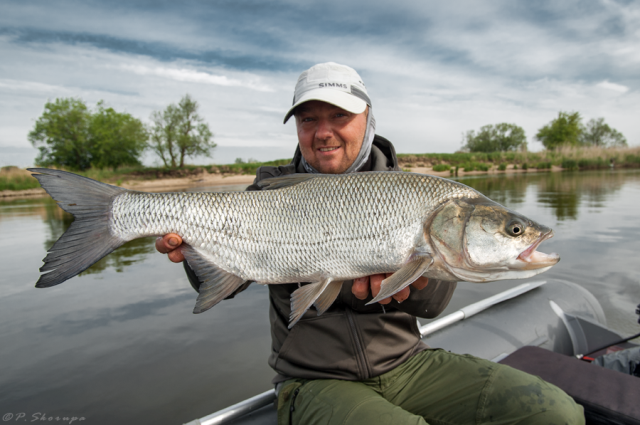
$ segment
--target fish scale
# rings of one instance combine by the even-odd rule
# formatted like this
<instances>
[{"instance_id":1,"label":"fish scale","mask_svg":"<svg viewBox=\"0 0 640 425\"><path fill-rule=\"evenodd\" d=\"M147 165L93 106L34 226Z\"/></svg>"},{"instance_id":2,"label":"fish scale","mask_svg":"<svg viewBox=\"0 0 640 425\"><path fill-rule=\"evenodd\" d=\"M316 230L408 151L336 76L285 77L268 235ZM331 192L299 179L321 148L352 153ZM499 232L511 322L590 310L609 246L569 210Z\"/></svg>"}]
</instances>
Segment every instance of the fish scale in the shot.
<instances>
[{"instance_id":1,"label":"fish scale","mask_svg":"<svg viewBox=\"0 0 640 425\"><path fill-rule=\"evenodd\" d=\"M395 271L401 266L416 238L421 236L423 219L446 199L478 196L474 190L457 183L429 176L407 173L374 173L341 176L320 176L292 186L277 190L223 193L152 193L126 192L115 198L111 214L110 229L115 236L128 240L138 237L176 233L182 236L184 242L207 253L217 266L244 279L267 283L284 283L313 280L322 274L330 275L336 280L352 279L361 275Z\"/></svg>"}]
</instances>

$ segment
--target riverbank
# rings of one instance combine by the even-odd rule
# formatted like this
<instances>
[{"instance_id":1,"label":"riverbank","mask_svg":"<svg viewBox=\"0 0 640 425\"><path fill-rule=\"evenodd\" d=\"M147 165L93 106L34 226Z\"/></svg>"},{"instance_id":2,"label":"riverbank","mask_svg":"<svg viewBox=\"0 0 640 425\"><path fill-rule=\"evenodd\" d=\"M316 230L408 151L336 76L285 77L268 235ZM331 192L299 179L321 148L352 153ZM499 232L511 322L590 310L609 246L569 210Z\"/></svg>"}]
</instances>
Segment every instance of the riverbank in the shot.
<instances>
[{"instance_id":1,"label":"riverbank","mask_svg":"<svg viewBox=\"0 0 640 425\"><path fill-rule=\"evenodd\" d=\"M205 169L196 174L188 173L184 176L174 177L160 177L152 180L144 179L135 176L129 179L120 178L116 181L106 181L106 183L114 184L127 189L149 192L176 191L197 187L251 184L256 175L242 174L210 174ZM522 170L510 165L503 171L493 168L486 171L466 171L460 168L457 173L449 171L437 171L430 167L415 167L408 168L405 163L404 171L443 177L473 175L481 174L516 173L523 173L537 171L536 169ZM29 198L45 196L46 192L40 187L17 190L6 190L0 191L0 199L6 199ZM34 180L30 172L21 169L13 172ZM563 171L562 167L552 167L552 171Z\"/></svg>"},{"instance_id":2,"label":"riverbank","mask_svg":"<svg viewBox=\"0 0 640 425\"><path fill-rule=\"evenodd\" d=\"M447 177L479 174L522 173L537 171L546 171L555 172L569 170L581 170L619 168L640 168L640 147L610 149L594 147L573 147L557 149L553 151L525 152L402 154L398 154L398 161L404 171ZM144 191L164 191L181 190L193 187L244 184L251 184L257 170L262 165L276 166L290 163L290 158L273 161L200 166L188 165L180 169L152 167L122 168L117 170L102 170L92 169L77 173L90 178L129 189ZM45 192L27 170L11 167L3 167L0 171L0 199L43 196Z\"/></svg>"},{"instance_id":3,"label":"riverbank","mask_svg":"<svg viewBox=\"0 0 640 425\"><path fill-rule=\"evenodd\" d=\"M152 180L146 179L142 179L138 176L133 176L127 180L124 176L115 181L105 181L106 183L113 184L127 189L150 192L171 191L176 191L199 186L213 186L236 185L244 184L248 185L253 182L255 175L241 174L210 174L205 169L198 173L175 177L162 177ZM46 195L46 192L40 186L35 188L12 190L4 190L0 191L0 199L9 199L39 197ZM18 174L23 175L33 180L39 185L27 170L21 170L13 171L14 176Z\"/></svg>"},{"instance_id":4,"label":"riverbank","mask_svg":"<svg viewBox=\"0 0 640 425\"><path fill-rule=\"evenodd\" d=\"M397 154L400 166L407 169L422 168L434 168L441 171L445 171L449 168L460 171L482 171L487 172L492 170L505 171L510 168L524 170L530 169L547 170L557 169L574 170L603 169L612 167L619 168L640 168L640 146L620 148L588 147L563 147L553 150L548 150L537 152L520 151L516 152L493 152L489 153L475 152L437 153L415 154Z\"/></svg>"}]
</instances>

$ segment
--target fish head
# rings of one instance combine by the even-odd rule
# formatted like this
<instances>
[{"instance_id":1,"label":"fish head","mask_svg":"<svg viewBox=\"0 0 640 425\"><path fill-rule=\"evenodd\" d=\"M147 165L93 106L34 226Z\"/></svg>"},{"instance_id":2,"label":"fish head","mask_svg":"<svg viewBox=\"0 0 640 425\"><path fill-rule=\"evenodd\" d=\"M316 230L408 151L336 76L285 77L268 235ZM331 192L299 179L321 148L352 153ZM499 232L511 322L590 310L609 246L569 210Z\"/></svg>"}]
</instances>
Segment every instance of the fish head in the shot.
<instances>
[{"instance_id":1,"label":"fish head","mask_svg":"<svg viewBox=\"0 0 640 425\"><path fill-rule=\"evenodd\" d=\"M557 254L546 254L536 250L543 241L552 237L554 233L551 229L484 197L475 199L457 199L450 201L441 208L429 227L429 234L432 244L450 273L462 280L480 282L508 279L528 278L547 270L561 259Z\"/></svg>"}]
</instances>

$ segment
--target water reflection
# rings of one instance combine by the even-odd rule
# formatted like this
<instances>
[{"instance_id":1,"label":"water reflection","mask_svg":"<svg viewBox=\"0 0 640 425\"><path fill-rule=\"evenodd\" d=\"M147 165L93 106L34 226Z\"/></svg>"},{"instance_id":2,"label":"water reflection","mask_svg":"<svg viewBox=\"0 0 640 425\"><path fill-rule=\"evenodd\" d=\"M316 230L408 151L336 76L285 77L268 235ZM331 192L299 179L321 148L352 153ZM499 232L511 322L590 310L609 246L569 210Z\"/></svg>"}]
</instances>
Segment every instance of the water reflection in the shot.
<instances>
[{"instance_id":1,"label":"water reflection","mask_svg":"<svg viewBox=\"0 0 640 425\"><path fill-rule=\"evenodd\" d=\"M482 175L457 179L458 181L474 188L496 202L515 209L518 205L524 202L527 188L534 181L537 175L517 174L492 175Z\"/></svg>"},{"instance_id":2,"label":"water reflection","mask_svg":"<svg viewBox=\"0 0 640 425\"><path fill-rule=\"evenodd\" d=\"M0 203L0 218L18 215L40 216L48 229L44 243L45 250L49 250L68 228L74 220L73 216L58 207L56 202L50 198L42 198L40 199L30 199L11 202L7 201ZM125 267L143 261L148 254L155 252L154 243L154 238L141 238L128 242L84 271L79 275L99 274L109 268L121 273ZM225 192L232 191L243 191L247 185L226 185L224 186L200 187L182 190L188 192L215 191Z\"/></svg>"},{"instance_id":3,"label":"water reflection","mask_svg":"<svg viewBox=\"0 0 640 425\"><path fill-rule=\"evenodd\" d=\"M69 225L72 219L47 198L29 200L0 202L0 246L3 277L0 283L0 364L5 365L0 383L0 404L13 412L44 412L61 416L72 413L84 415L91 424L138 423L184 423L269 389L273 372L265 362L271 351L267 289L255 284L231 301L225 301L200 316L191 314L197 294L192 290L181 267L154 253L153 239L136 240L115 251L83 275L49 289L33 289L44 253ZM460 179L497 201L554 228L557 237L545 242L544 252L559 252L563 260L543 276L570 280L591 291L603 307L610 327L627 336L638 331L635 307L640 299L640 265L636 262L640 223L636 217L640 201L640 171L520 174L509 176L482 176ZM513 282L495 282L485 285L460 284L449 307L456 309L508 288Z\"/></svg>"},{"instance_id":4,"label":"water reflection","mask_svg":"<svg viewBox=\"0 0 640 425\"><path fill-rule=\"evenodd\" d=\"M580 209L585 206L592 208L603 208L607 206L606 201L622 188L629 178L638 173L620 172L604 170L587 173L583 172L556 172L508 175L491 175L458 179L463 183L473 187L495 201L514 209L524 202L528 188L533 187L537 194L537 202L551 209L558 220L577 220Z\"/></svg>"}]
</instances>

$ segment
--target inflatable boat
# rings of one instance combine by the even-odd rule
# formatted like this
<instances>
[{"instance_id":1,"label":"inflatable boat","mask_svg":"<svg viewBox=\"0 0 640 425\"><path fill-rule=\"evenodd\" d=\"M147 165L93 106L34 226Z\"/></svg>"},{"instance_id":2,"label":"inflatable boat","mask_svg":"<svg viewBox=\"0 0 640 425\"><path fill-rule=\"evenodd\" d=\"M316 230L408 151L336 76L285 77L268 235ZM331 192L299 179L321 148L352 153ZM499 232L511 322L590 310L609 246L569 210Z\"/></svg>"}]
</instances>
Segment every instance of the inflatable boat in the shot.
<instances>
[{"instance_id":1,"label":"inflatable boat","mask_svg":"<svg viewBox=\"0 0 640 425\"><path fill-rule=\"evenodd\" d=\"M592 360L611 352L640 349L623 336L608 328L603 310L596 298L585 289L572 282L550 279L525 283L493 296L467 306L455 312L420 326L422 337L432 348L442 348L456 353L467 354L502 363L541 377L563 389L585 408L587 424L640 424L640 378L591 364ZM276 425L275 393L273 389L202 418L191 421L187 425L233 424L238 425Z\"/></svg>"}]
</instances>

